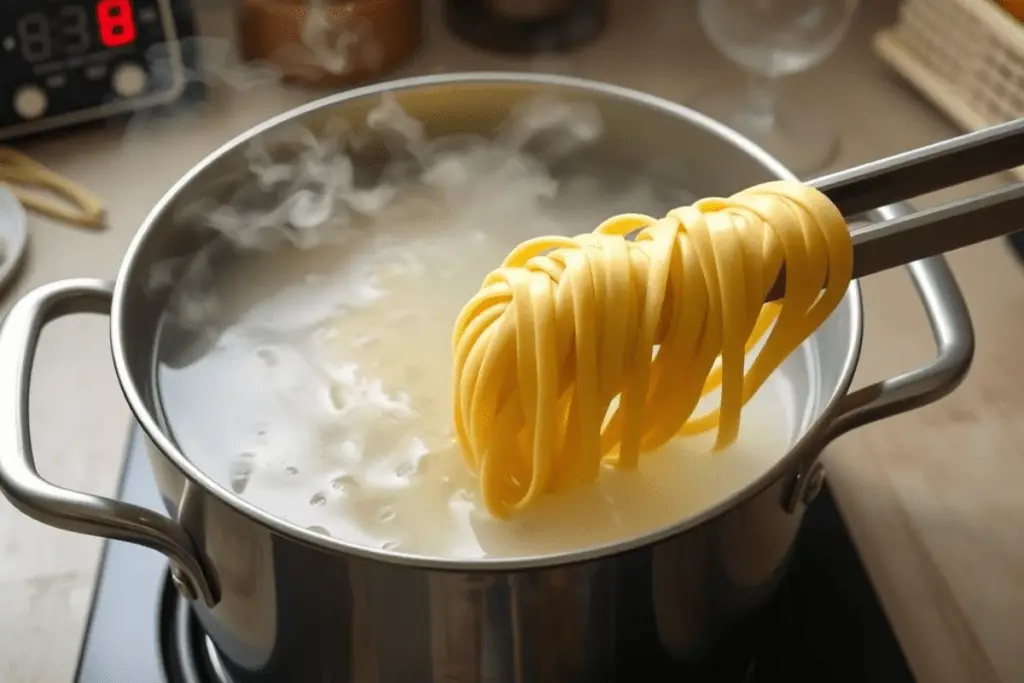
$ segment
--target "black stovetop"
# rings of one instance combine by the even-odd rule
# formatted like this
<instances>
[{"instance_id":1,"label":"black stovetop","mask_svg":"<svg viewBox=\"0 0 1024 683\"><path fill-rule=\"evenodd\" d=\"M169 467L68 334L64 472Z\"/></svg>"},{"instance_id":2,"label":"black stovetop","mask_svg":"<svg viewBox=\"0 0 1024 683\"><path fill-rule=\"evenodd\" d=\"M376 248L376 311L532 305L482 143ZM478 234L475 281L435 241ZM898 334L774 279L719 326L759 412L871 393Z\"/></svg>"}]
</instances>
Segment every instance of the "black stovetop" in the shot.
<instances>
[{"instance_id":1,"label":"black stovetop","mask_svg":"<svg viewBox=\"0 0 1024 683\"><path fill-rule=\"evenodd\" d=\"M808 510L791 571L771 608L766 612L752 667L737 677L744 683L913 683L913 678L827 488ZM169 584L166 561L154 551L112 540L106 544L75 683L221 683L226 681L207 652L207 645L188 608ZM154 509L163 507L136 429L131 434L119 495L122 499ZM736 683L718 673L698 681L688 678L678 683ZM643 678L642 671L629 678Z\"/></svg>"}]
</instances>

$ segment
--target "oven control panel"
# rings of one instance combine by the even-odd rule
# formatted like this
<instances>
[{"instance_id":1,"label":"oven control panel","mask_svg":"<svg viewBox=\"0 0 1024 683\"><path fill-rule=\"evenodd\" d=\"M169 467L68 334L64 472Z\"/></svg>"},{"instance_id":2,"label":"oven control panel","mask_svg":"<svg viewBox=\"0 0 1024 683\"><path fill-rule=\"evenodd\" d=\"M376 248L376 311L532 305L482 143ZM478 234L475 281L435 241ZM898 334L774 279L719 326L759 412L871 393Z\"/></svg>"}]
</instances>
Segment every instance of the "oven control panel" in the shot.
<instances>
[{"instance_id":1,"label":"oven control panel","mask_svg":"<svg viewBox=\"0 0 1024 683\"><path fill-rule=\"evenodd\" d=\"M190 78L187 42L192 40L193 16L183 0L0 0L0 141L41 133L45 131L131 113L137 110L175 102L184 96Z\"/></svg>"}]
</instances>

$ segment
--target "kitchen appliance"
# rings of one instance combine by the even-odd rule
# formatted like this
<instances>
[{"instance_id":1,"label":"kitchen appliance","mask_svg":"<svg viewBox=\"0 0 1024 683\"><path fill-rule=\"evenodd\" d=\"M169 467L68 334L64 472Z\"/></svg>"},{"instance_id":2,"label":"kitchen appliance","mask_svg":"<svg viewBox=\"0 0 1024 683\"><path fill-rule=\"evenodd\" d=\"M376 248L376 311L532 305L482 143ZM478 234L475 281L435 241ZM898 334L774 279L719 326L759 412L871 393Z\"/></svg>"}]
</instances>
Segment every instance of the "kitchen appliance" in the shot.
<instances>
[{"instance_id":1,"label":"kitchen appliance","mask_svg":"<svg viewBox=\"0 0 1024 683\"><path fill-rule=\"evenodd\" d=\"M908 265L938 345L937 357L921 369L850 392L863 334L859 287L855 282L830 318L777 370L791 383L801 432L786 456L743 490L679 524L604 547L521 559L452 560L409 557L397 552L356 547L269 515L207 476L182 453L163 426L153 370L158 325L172 287L155 286L153 266L187 258L218 237L214 231L185 231L178 208L249 179L248 144L262 145L293 125L319 129L340 119L359 126L386 91L432 135L494 131L511 110L539 97L588 102L600 111L605 133L588 151L592 161L621 172L646 173L652 163L670 162L674 183L700 196L731 192L768 179L793 177L781 164L731 130L684 107L637 91L592 81L539 74L482 73L421 77L380 84L325 98L272 119L222 147L183 178L154 209L130 245L116 283L90 279L64 280L35 289L12 307L0 331L0 414L12 420L0 433L0 489L22 512L62 529L136 542L170 557L172 578L234 683L260 683L271 680L389 683L460 681L465 683L574 680L613 683L616 671L641 671L654 663L677 676L718 658L749 632L783 580L805 510L822 488L821 448L850 429L932 402L952 391L965 376L973 355L973 334L965 303L942 256ZM66 490L41 479L34 469L29 430L28 380L38 335L49 320L75 312L110 313L114 364L127 400L146 435L147 452L168 517L132 504ZM380 146L359 136L366 166L382 157ZM891 219L907 209L889 207L872 212L874 220ZM547 629L554 619L570 621L575 628Z\"/></svg>"},{"instance_id":2,"label":"kitchen appliance","mask_svg":"<svg viewBox=\"0 0 1024 683\"><path fill-rule=\"evenodd\" d=\"M830 494L827 489L808 507L790 571L778 594L750 634L749 639L684 682L695 683L913 683L913 677ZM123 542L106 542L74 683L224 683L228 681L216 654L191 611L172 585L166 560L156 553ZM162 504L146 455L144 438L137 428L132 430L117 499L155 510ZM618 682L663 683L656 670L619 671Z\"/></svg>"},{"instance_id":3,"label":"kitchen appliance","mask_svg":"<svg viewBox=\"0 0 1024 683\"><path fill-rule=\"evenodd\" d=\"M202 83L195 76L197 52L194 42L195 24L190 0L6 0L0 4L0 142L85 123L127 115L139 110L163 106L201 95Z\"/></svg>"}]
</instances>

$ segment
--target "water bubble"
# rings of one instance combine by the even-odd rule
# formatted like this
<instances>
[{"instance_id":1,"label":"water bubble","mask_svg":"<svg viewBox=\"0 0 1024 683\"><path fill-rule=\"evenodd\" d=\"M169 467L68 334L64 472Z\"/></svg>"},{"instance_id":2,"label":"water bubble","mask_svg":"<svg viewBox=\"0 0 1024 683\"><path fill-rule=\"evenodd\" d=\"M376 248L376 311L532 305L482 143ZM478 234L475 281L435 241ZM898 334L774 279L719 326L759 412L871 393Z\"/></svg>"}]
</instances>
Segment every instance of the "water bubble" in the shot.
<instances>
[{"instance_id":1,"label":"water bubble","mask_svg":"<svg viewBox=\"0 0 1024 683\"><path fill-rule=\"evenodd\" d=\"M252 465L247 462L237 462L232 465L230 475L230 484L233 491L237 494L243 494L249 482L253 469Z\"/></svg>"},{"instance_id":2,"label":"water bubble","mask_svg":"<svg viewBox=\"0 0 1024 683\"><path fill-rule=\"evenodd\" d=\"M342 492L350 492L359 489L360 487L359 483L354 476L347 474L343 474L332 479L331 486L336 490Z\"/></svg>"},{"instance_id":3,"label":"water bubble","mask_svg":"<svg viewBox=\"0 0 1024 683\"><path fill-rule=\"evenodd\" d=\"M299 474L299 469L293 466L289 466L284 469L285 474L292 476Z\"/></svg>"},{"instance_id":4,"label":"water bubble","mask_svg":"<svg viewBox=\"0 0 1024 683\"><path fill-rule=\"evenodd\" d=\"M257 355L264 363L267 367L274 367L278 365L280 361L279 355L274 350L267 348L262 348L257 351Z\"/></svg>"},{"instance_id":5,"label":"water bubble","mask_svg":"<svg viewBox=\"0 0 1024 683\"><path fill-rule=\"evenodd\" d=\"M324 505L327 501L326 496L322 493L318 492L313 495L310 500L309 504L314 507L320 507Z\"/></svg>"},{"instance_id":6,"label":"water bubble","mask_svg":"<svg viewBox=\"0 0 1024 683\"><path fill-rule=\"evenodd\" d=\"M379 510L377 516L377 520L382 523L385 523L393 520L396 516L396 512L393 507L389 506L385 506Z\"/></svg>"},{"instance_id":7,"label":"water bubble","mask_svg":"<svg viewBox=\"0 0 1024 683\"><path fill-rule=\"evenodd\" d=\"M435 450L424 454L416 461L416 474L422 476L432 472L437 465L441 460L443 456L438 454Z\"/></svg>"},{"instance_id":8,"label":"water bubble","mask_svg":"<svg viewBox=\"0 0 1024 683\"><path fill-rule=\"evenodd\" d=\"M331 535L329 530L321 526L315 525L307 527L308 530L322 535L330 537Z\"/></svg>"}]
</instances>

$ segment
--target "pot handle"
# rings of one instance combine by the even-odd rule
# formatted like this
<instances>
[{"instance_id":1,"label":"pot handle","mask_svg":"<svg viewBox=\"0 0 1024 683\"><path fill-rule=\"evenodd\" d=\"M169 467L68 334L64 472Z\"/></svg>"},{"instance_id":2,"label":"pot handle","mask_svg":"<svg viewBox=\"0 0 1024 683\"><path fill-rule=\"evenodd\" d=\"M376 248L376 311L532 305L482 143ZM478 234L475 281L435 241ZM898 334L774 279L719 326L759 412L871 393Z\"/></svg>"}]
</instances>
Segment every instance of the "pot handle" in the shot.
<instances>
[{"instance_id":1,"label":"pot handle","mask_svg":"<svg viewBox=\"0 0 1024 683\"><path fill-rule=\"evenodd\" d=\"M39 337L46 324L63 316L80 313L109 315L113 297L113 283L97 279L69 279L42 286L28 293L13 306L0 326L0 419L6 419L8 427L0 429L0 491L23 513L47 525L74 532L135 543L161 552L170 560L173 580L186 596L196 600L200 596L212 607L219 599L217 585L204 569L195 545L184 529L171 519L145 508L111 499L70 490L50 483L39 475L35 466L30 434L29 393L32 367Z\"/></svg>"},{"instance_id":2,"label":"pot handle","mask_svg":"<svg viewBox=\"0 0 1024 683\"><path fill-rule=\"evenodd\" d=\"M957 388L966 376L973 359L975 344L973 328L966 303L946 259L940 255L911 263L906 266L921 298L937 348L937 357L925 366L867 386L849 393L841 399L836 416L827 428L813 456L803 463L784 506L792 512L800 501L809 502L820 491L823 480L823 472L817 462L820 449L847 432L863 425L924 406L943 398ZM869 215L873 221L882 221L914 213L914 208L905 202L874 210Z\"/></svg>"}]
</instances>

